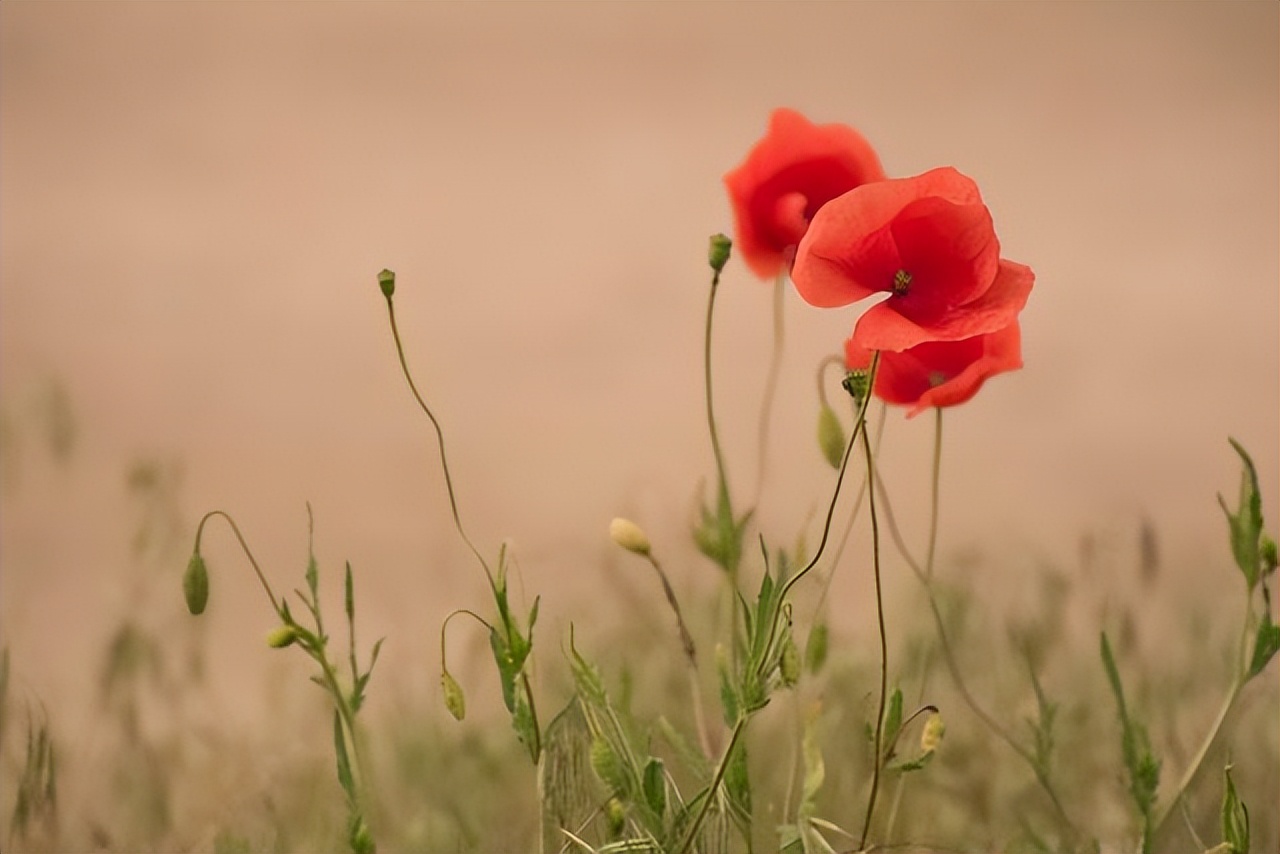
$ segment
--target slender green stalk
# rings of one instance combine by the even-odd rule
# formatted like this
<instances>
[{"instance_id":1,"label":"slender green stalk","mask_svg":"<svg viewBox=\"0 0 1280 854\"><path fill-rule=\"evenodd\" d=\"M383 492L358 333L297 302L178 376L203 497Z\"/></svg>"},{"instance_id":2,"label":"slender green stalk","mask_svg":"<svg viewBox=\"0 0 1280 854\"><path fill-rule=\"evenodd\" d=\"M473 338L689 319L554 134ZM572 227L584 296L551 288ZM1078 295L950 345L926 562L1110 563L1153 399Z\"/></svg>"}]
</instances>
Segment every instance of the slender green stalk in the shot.
<instances>
[{"instance_id":1,"label":"slender green stalk","mask_svg":"<svg viewBox=\"0 0 1280 854\"><path fill-rule=\"evenodd\" d=\"M837 479L827 511L818 548L807 564L784 582L777 601L784 602L792 588L815 567L823 555L830 536L833 517L854 444L865 432L866 422L866 414L879 365L880 353L875 351L868 373L867 392L859 403L859 407L853 430L843 455ZM778 619L770 627L770 636L765 646L766 654L761 660L761 668L765 667L771 659L771 653L777 638Z\"/></svg>"},{"instance_id":2,"label":"slender green stalk","mask_svg":"<svg viewBox=\"0 0 1280 854\"><path fill-rule=\"evenodd\" d=\"M934 439L931 475L931 495L929 535L924 574L926 578L932 578L933 573L938 529L939 509L939 492L942 438L943 409L935 406Z\"/></svg>"},{"instance_id":3,"label":"slender green stalk","mask_svg":"<svg viewBox=\"0 0 1280 854\"><path fill-rule=\"evenodd\" d=\"M482 555L467 534L461 522L456 496L447 460L443 431L437 419L418 390L408 366L395 314L393 296L385 295L391 329L400 365L416 402L429 419L435 431L441 464L444 476L454 523L460 536L479 562L492 586L494 581L490 568Z\"/></svg>"},{"instance_id":4,"label":"slender green stalk","mask_svg":"<svg viewBox=\"0 0 1280 854\"><path fill-rule=\"evenodd\" d=\"M873 566L879 639L881 658L879 698L874 740L874 752L873 775L866 814L859 842L860 849L865 849L877 799L883 763L882 743L885 707L887 698L887 684L888 662L887 638L881 578L879 528L875 497L874 478L875 467L869 440L864 429L861 433L868 487L867 492L872 538ZM873 386L868 385L869 398Z\"/></svg>"},{"instance_id":5,"label":"slender green stalk","mask_svg":"<svg viewBox=\"0 0 1280 854\"><path fill-rule=\"evenodd\" d=\"M711 281L705 322L704 341L704 366L705 404L710 436L718 476L717 496L724 506L730 508L730 518L733 518L725 468L714 412L712 378L712 334L714 309L721 271L715 270Z\"/></svg>"},{"instance_id":6,"label":"slender green stalk","mask_svg":"<svg viewBox=\"0 0 1280 854\"><path fill-rule=\"evenodd\" d=\"M772 413L785 342L785 332L784 311L787 276L786 272L780 272L776 278L773 290L772 315L772 326L773 348L759 415L757 462L757 485L752 501L752 506L758 505L766 477L768 443Z\"/></svg>"},{"instance_id":7,"label":"slender green stalk","mask_svg":"<svg viewBox=\"0 0 1280 854\"><path fill-rule=\"evenodd\" d=\"M688 851L705 821L710 805L722 782L734 750L745 729L748 719L747 715L739 715L731 734L728 744L717 766L705 797L700 805L693 821L674 850L678 854Z\"/></svg>"},{"instance_id":8,"label":"slender green stalk","mask_svg":"<svg viewBox=\"0 0 1280 854\"><path fill-rule=\"evenodd\" d=\"M194 552L199 555L202 535L205 524L211 517L218 516L222 518L228 523L259 580L271 603L273 608L277 613L281 613L281 606L272 590L241 532L233 518L226 512L219 510L215 510L207 513L203 516L198 526L195 539Z\"/></svg>"}]
</instances>

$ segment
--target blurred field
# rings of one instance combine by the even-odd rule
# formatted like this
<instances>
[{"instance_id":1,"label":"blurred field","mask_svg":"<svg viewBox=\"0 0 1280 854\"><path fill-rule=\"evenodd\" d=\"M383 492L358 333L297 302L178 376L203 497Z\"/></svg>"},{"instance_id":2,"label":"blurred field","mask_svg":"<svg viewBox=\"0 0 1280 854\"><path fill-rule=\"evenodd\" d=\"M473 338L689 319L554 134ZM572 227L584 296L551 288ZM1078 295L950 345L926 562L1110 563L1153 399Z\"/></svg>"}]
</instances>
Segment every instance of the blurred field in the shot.
<instances>
[{"instance_id":1,"label":"blurred field","mask_svg":"<svg viewBox=\"0 0 1280 854\"><path fill-rule=\"evenodd\" d=\"M488 780L484 756L504 768L518 754L501 721L437 730L438 621L452 608L481 602L482 580L452 532L429 433L398 377L374 274L395 268L409 357L441 414L471 531L489 549L510 538L528 597L543 592L547 691L570 618L595 649L637 647L667 626L645 576L613 552L604 533L612 515L636 517L665 552L682 595L705 600L716 580L686 538L698 481L713 472L702 420L700 357L706 235L731 227L719 176L739 161L777 104L863 129L893 175L951 163L979 180L1008 256L1033 266L1039 279L1023 320L1026 370L996 380L947 422L939 570L969 594L981 644L1008 652L1005 623L1037 605L1045 572L1061 579L1064 653L1053 686L1075 709L1082 777L1114 722L1096 659L1097 630L1131 628L1130 668L1176 767L1220 693L1197 678L1224 652L1237 611L1217 492L1232 494L1238 473L1228 434L1254 452L1271 529L1280 503L1279 17L1274 4L384 5L163 5L0 4L0 502L0 633L11 654L4 810L28 708L47 717L63 754L62 840L122 850L239 844L300 850L327 839L323 809L337 794L324 753L326 721L299 662L262 646L272 619L223 529L210 534L215 596L207 620L192 624L176 587L196 520L208 508L232 511L280 587L299 582L306 555L306 500L316 509L316 549L336 597L341 563L350 558L360 584L364 638L389 637L370 700L387 788L388 849L516 845L483 837L515 803L532 805L530 772L517 764L513 793L456 805L421 770L445 763ZM831 478L813 445L814 365L847 335L851 314L813 310L788 295L787 347L759 525L780 544L811 525ZM732 265L722 293L715 354L722 433L743 494L755 486L756 412L769 350L769 290ZM930 425L892 415L882 458L908 537L923 538ZM855 539L832 590L848 673L866 667L870 630L864 540ZM1237 722L1268 763L1238 772L1264 804L1278 802L1274 667ZM1017 832L999 799L1023 783L1012 765L993 780L988 823L965 837L977 848ZM898 564L889 575L902 661L913 633L913 583ZM166 819L149 803L112 807L101 794L149 791L167 791ZM937 785L959 790L976 767L962 750ZM990 687L1026 703L1026 686L1014 662ZM135 651L134 670L105 682L114 643ZM472 707L494 707L490 673L478 672ZM617 642L603 614L642 615ZM152 680L153 654L129 639L154 638L165 662ZM664 661L630 662L661 686ZM451 654L482 664L483 638ZM212 805L197 795L210 780L226 787ZM956 805L955 821L973 829L971 803ZM1256 850L1277 850L1272 821ZM280 825L316 835L281 842ZM1160 571L1143 581L1150 547Z\"/></svg>"}]
</instances>

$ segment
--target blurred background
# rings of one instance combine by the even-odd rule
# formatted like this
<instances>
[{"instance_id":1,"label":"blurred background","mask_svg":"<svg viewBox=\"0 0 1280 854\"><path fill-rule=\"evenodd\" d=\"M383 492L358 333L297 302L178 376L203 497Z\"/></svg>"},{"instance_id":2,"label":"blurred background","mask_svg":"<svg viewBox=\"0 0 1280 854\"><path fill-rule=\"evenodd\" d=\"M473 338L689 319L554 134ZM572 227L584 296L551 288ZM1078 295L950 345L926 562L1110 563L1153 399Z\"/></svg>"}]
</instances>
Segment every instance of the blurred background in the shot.
<instances>
[{"instance_id":1,"label":"blurred background","mask_svg":"<svg viewBox=\"0 0 1280 854\"><path fill-rule=\"evenodd\" d=\"M1012 597L1032 567L1128 576L1155 548L1166 589L1222 597L1222 615L1238 613L1218 491L1234 500L1240 466L1226 439L1237 437L1257 460L1269 530L1275 531L1280 407L1278 12L1274 3L1084 4L4 4L0 9L0 405L3 417L0 622L17 690L46 704L74 753L95 742L93 694L116 626L134 619L161 633L190 631L178 585L199 516L215 507L232 513L279 590L302 584L310 501L323 583L336 595L344 560L356 572L362 639L389 638L370 703L435 703L439 619L453 607L487 608L483 578L453 531L432 434L400 375L375 274L385 266L398 273L397 309L410 365L445 429L464 524L487 553L510 541L526 601L541 592L550 663L572 617L584 624L619 602L640 603L660 631L668 628L651 577L607 541L608 520L622 514L645 526L685 594L713 589L716 571L687 541L700 481L715 476L703 411L701 357L708 235L733 228L721 176L740 162L778 105L861 129L894 176L951 164L978 180L1008 257L1034 267L1038 280L1023 319L1025 370L998 378L945 419L939 573L981 573L978 589ZM815 535L833 483L815 443L817 361L840 348L858 310L814 310L787 293L785 353L757 521L775 544ZM258 720L271 706L260 674L301 671L261 644L273 618L224 525L205 532L214 591L203 631L214 690L204 700L229 726ZM720 292L715 338L717 413L739 507L756 490L757 417L771 348L771 288L732 260ZM923 551L932 422L889 413L882 463L905 534ZM865 539L854 536L834 585L837 619L857 634L869 610ZM1177 609L1150 603L1147 631L1162 632Z\"/></svg>"}]
</instances>

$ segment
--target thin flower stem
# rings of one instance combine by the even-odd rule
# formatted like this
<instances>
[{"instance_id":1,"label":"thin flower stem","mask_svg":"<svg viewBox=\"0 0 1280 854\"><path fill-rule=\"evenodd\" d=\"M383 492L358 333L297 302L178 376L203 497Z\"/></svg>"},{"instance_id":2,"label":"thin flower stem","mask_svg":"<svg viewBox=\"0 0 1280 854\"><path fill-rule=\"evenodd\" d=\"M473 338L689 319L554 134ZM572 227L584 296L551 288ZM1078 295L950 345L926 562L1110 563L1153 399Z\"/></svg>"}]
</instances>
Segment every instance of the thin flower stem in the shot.
<instances>
[{"instance_id":1,"label":"thin flower stem","mask_svg":"<svg viewBox=\"0 0 1280 854\"><path fill-rule=\"evenodd\" d=\"M924 570L925 577L931 579L933 574L938 529L939 509L939 491L942 439L943 408L939 407L934 407L935 419L934 442L931 475L931 495L929 537Z\"/></svg>"},{"instance_id":2,"label":"thin flower stem","mask_svg":"<svg viewBox=\"0 0 1280 854\"><path fill-rule=\"evenodd\" d=\"M219 510L215 510L207 513L203 516L198 526L195 539L194 552L199 555L202 535L205 524L211 517L218 516L222 518L228 523L259 580L271 603L274 610L283 617L282 604L276 597L234 519L226 512Z\"/></svg>"},{"instance_id":3,"label":"thin flower stem","mask_svg":"<svg viewBox=\"0 0 1280 854\"><path fill-rule=\"evenodd\" d=\"M441 661L442 671L447 671L446 650L446 631L448 623L456 616L461 615L467 615L486 628L491 634L496 632L495 627L472 610L463 608L452 611L444 620L441 625Z\"/></svg>"},{"instance_id":4,"label":"thin flower stem","mask_svg":"<svg viewBox=\"0 0 1280 854\"><path fill-rule=\"evenodd\" d=\"M868 485L867 493L872 539L873 566L881 659L879 697L874 740L874 752L873 775L866 813L859 843L860 849L864 849L871 825L877 798L883 762L882 744L885 707L887 698L887 684L888 662L887 638L881 579L879 529L875 498L874 479L875 468L870 442L864 429L861 434ZM868 385L868 397L873 386Z\"/></svg>"},{"instance_id":5,"label":"thin flower stem","mask_svg":"<svg viewBox=\"0 0 1280 854\"><path fill-rule=\"evenodd\" d=\"M859 515L866 493L867 482L864 478L854 499L854 503L831 560L833 571L828 573L825 579L814 610L815 615L821 613L830 591L834 578L834 567L838 566L851 535L853 527ZM883 436L888 407L882 404L877 422L872 455L877 457Z\"/></svg>"},{"instance_id":6,"label":"thin flower stem","mask_svg":"<svg viewBox=\"0 0 1280 854\"><path fill-rule=\"evenodd\" d=\"M705 402L711 443L718 476L717 496L724 506L730 508L730 516L732 517L731 506L724 462L714 412L712 382L712 333L714 309L721 271L715 270L713 276L710 288L705 322L704 345L704 362Z\"/></svg>"},{"instance_id":7,"label":"thin flower stem","mask_svg":"<svg viewBox=\"0 0 1280 854\"><path fill-rule=\"evenodd\" d=\"M678 601L666 575L656 558L650 553L646 553L645 556L658 575L666 599L676 617L684 654L691 667L696 671L697 664L695 644L684 620Z\"/></svg>"},{"instance_id":8,"label":"thin flower stem","mask_svg":"<svg viewBox=\"0 0 1280 854\"><path fill-rule=\"evenodd\" d=\"M833 517L854 444L860 435L865 434L866 422L866 415L879 364L880 353L875 351L868 373L867 392L859 403L859 407L853 430L843 455L837 479L825 518L821 538L817 549L807 564L784 583L779 594L778 601L783 603L793 587L814 568L822 556L829 540ZM776 638L779 621L775 619L770 629L770 636L765 646L766 654L761 660L761 669L772 659L770 655Z\"/></svg>"},{"instance_id":9,"label":"thin flower stem","mask_svg":"<svg viewBox=\"0 0 1280 854\"><path fill-rule=\"evenodd\" d=\"M787 276L786 272L779 272L774 283L772 309L772 322L773 348L759 415L757 461L757 485L751 504L758 505L766 477L768 443L771 419L785 343L785 324L784 320L785 290Z\"/></svg>"},{"instance_id":10,"label":"thin flower stem","mask_svg":"<svg viewBox=\"0 0 1280 854\"><path fill-rule=\"evenodd\" d=\"M693 821L674 850L678 854L683 854L689 850L704 822L711 803L715 796L727 770L727 767L737 743L744 732L748 719L747 715L739 715L731 734L729 741L717 766L706 794Z\"/></svg>"},{"instance_id":11,"label":"thin flower stem","mask_svg":"<svg viewBox=\"0 0 1280 854\"><path fill-rule=\"evenodd\" d=\"M438 448L453 519L459 534L481 565L492 586L494 581L490 568L482 555L467 534L462 524L445 450L444 438L441 426L417 388L408 366L395 314L393 297L387 294L386 299L391 329L400 365L416 402L429 419L436 433Z\"/></svg>"}]
</instances>

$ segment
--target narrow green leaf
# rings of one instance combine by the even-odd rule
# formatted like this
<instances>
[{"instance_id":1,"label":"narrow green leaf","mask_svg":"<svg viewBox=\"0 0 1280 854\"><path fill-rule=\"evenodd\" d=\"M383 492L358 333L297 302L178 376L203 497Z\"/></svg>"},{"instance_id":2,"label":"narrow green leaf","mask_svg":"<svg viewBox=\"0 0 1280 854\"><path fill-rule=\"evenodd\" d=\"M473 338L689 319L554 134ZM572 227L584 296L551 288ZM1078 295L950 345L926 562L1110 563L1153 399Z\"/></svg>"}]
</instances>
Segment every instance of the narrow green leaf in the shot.
<instances>
[{"instance_id":1,"label":"narrow green leaf","mask_svg":"<svg viewBox=\"0 0 1280 854\"><path fill-rule=\"evenodd\" d=\"M824 622L813 626L807 638L805 652L805 666L812 674L820 671L826 661L829 648L829 626Z\"/></svg>"},{"instance_id":2,"label":"narrow green leaf","mask_svg":"<svg viewBox=\"0 0 1280 854\"><path fill-rule=\"evenodd\" d=\"M1262 672L1280 649L1280 627L1273 622L1269 611L1264 612L1262 621L1258 628L1254 643L1248 675L1250 679Z\"/></svg>"},{"instance_id":3,"label":"narrow green leaf","mask_svg":"<svg viewBox=\"0 0 1280 854\"><path fill-rule=\"evenodd\" d=\"M651 757L646 764L643 772L642 787L646 804L659 817L665 815L667 794L666 789L666 780L664 764L661 759Z\"/></svg>"},{"instance_id":4,"label":"narrow green leaf","mask_svg":"<svg viewBox=\"0 0 1280 854\"><path fill-rule=\"evenodd\" d=\"M901 727L903 711L903 697L900 688L895 688L890 697L885 716L882 742L885 755L881 757L881 761L887 761L891 754L892 749Z\"/></svg>"},{"instance_id":5,"label":"narrow green leaf","mask_svg":"<svg viewBox=\"0 0 1280 854\"><path fill-rule=\"evenodd\" d=\"M1248 589L1252 591L1256 585L1259 576L1260 560L1260 541L1262 534L1263 522L1261 512L1261 500L1256 471L1252 460L1243 447L1234 438L1228 438L1231 444L1241 458L1243 464L1237 509L1233 514L1220 494L1217 498L1227 517L1233 556L1245 578Z\"/></svg>"},{"instance_id":6,"label":"narrow green leaf","mask_svg":"<svg viewBox=\"0 0 1280 854\"><path fill-rule=\"evenodd\" d=\"M1248 854L1250 847L1250 825L1247 807L1239 798L1231 776L1232 765L1228 764L1224 769L1225 787L1221 815L1222 836L1225 842L1230 846L1232 854Z\"/></svg>"}]
</instances>

